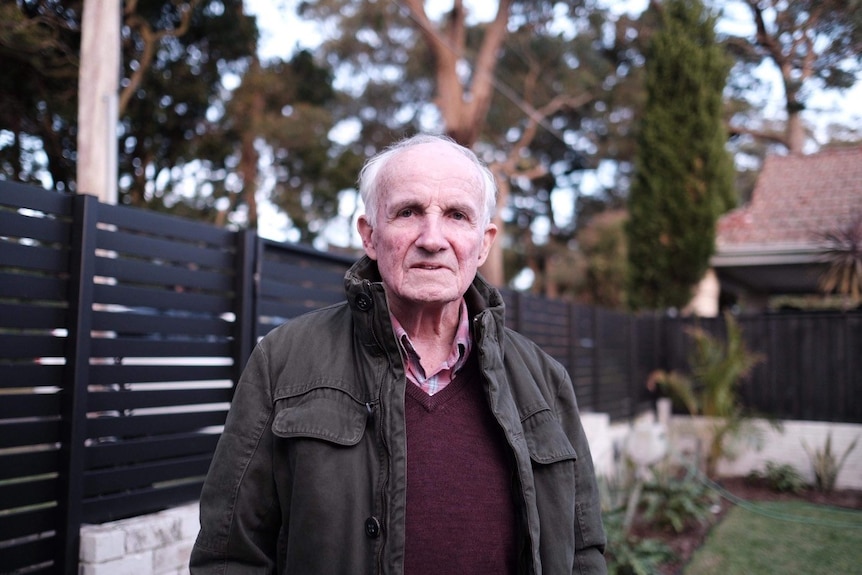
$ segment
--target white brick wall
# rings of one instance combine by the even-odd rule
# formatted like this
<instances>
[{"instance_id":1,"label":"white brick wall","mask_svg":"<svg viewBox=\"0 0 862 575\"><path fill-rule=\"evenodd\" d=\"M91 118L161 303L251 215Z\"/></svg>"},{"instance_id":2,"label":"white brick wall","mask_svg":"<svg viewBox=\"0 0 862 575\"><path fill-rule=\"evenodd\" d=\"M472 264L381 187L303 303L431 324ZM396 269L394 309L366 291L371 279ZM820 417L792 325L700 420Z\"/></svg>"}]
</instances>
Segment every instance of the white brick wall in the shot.
<instances>
[{"instance_id":1,"label":"white brick wall","mask_svg":"<svg viewBox=\"0 0 862 575\"><path fill-rule=\"evenodd\" d=\"M819 422L795 421L784 421L781 429L775 429L763 420L756 423L762 437L750 439L759 439L761 445L759 449L746 448L744 444L733 461L722 461L718 468L719 475L730 476L743 476L754 470L763 471L767 462L792 465L810 485L815 482L810 458L803 445L803 440L812 452L823 451L828 436L831 434L831 449L836 458L841 457L855 438L859 438L856 447L851 451L841 469L836 482L836 488L862 489L862 425ZM675 426L682 418L674 418Z\"/></svg>"},{"instance_id":2,"label":"white brick wall","mask_svg":"<svg viewBox=\"0 0 862 575\"><path fill-rule=\"evenodd\" d=\"M79 555L79 575L175 575L188 573L188 562L193 544L199 528L198 504L194 503L154 514L127 519L100 525L82 525Z\"/></svg>"}]
</instances>

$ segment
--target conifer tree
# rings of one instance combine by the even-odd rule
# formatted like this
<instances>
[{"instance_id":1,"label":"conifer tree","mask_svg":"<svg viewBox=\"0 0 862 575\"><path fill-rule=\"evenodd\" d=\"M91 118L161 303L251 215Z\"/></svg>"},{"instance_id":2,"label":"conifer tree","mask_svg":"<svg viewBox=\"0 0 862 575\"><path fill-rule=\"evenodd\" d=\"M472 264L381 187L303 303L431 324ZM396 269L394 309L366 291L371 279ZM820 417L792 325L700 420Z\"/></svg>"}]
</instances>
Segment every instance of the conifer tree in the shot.
<instances>
[{"instance_id":1,"label":"conifer tree","mask_svg":"<svg viewBox=\"0 0 862 575\"><path fill-rule=\"evenodd\" d=\"M715 17L708 12L700 0L669 0L651 8L659 11L661 26L652 39L646 63L647 100L638 135L635 175L629 199L630 219L627 228L630 262L628 300L633 309L682 308L690 301L693 289L707 269L714 249L716 219L734 204L732 160L725 149L726 134L722 119L722 93L731 64L714 37Z\"/></svg>"}]
</instances>

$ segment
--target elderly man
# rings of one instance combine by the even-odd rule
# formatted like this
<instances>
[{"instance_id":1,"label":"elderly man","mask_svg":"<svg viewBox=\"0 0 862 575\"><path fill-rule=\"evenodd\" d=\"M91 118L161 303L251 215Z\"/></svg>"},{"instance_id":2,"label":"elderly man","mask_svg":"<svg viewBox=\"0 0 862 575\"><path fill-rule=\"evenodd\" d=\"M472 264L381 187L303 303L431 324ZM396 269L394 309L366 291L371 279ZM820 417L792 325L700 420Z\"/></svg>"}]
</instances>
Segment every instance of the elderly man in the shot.
<instances>
[{"instance_id":1,"label":"elderly man","mask_svg":"<svg viewBox=\"0 0 862 575\"><path fill-rule=\"evenodd\" d=\"M268 334L255 349L240 382L201 497L201 530L192 554L191 573L376 574L520 574L605 573L604 536L595 477L570 378L564 368L526 339L504 327L502 296L476 275L498 231L491 221L495 200L494 179L472 152L440 136L421 135L402 141L368 161L360 176L360 189L367 212L357 222L366 255L345 274L346 302L298 318Z\"/></svg>"}]
</instances>

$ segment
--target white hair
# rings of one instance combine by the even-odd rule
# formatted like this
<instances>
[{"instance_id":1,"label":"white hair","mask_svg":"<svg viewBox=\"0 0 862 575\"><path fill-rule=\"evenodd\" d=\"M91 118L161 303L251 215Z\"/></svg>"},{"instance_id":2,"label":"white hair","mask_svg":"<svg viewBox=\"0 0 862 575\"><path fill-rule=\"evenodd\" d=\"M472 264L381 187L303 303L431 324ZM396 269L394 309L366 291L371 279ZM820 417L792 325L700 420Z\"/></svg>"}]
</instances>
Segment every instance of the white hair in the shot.
<instances>
[{"instance_id":1,"label":"white hair","mask_svg":"<svg viewBox=\"0 0 862 575\"><path fill-rule=\"evenodd\" d=\"M365 207L365 213L369 222L373 226L376 221L378 202L378 197L381 185L381 175L384 171L384 167L394 158L410 148L420 145L432 143L439 143L445 145L458 152L473 163L476 168L483 197L484 211L483 228L489 224L496 208L496 198L497 190L494 176L484 163L479 159L473 151L459 144L447 136L431 134L419 134L396 142L368 160L360 171L358 182L359 191Z\"/></svg>"}]
</instances>

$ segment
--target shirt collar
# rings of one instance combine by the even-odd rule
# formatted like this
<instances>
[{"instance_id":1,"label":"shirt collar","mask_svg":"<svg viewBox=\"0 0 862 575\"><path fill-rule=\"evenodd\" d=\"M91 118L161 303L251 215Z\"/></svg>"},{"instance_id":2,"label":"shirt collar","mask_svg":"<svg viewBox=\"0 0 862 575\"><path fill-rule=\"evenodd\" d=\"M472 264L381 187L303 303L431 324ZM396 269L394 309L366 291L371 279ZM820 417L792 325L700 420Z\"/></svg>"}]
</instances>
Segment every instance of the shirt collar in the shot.
<instances>
[{"instance_id":1,"label":"shirt collar","mask_svg":"<svg viewBox=\"0 0 862 575\"><path fill-rule=\"evenodd\" d=\"M466 363L472 348L472 338L470 333L469 316L466 302L462 297L460 305L458 325L449 356L446 361L431 373L426 374L420 363L420 359L405 329L394 315L390 315L392 325L402 353L407 365L408 374L416 377L420 382L444 370L450 370L453 375Z\"/></svg>"}]
</instances>

